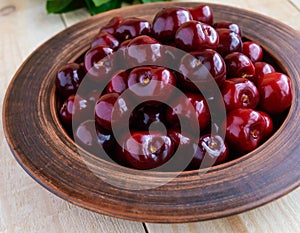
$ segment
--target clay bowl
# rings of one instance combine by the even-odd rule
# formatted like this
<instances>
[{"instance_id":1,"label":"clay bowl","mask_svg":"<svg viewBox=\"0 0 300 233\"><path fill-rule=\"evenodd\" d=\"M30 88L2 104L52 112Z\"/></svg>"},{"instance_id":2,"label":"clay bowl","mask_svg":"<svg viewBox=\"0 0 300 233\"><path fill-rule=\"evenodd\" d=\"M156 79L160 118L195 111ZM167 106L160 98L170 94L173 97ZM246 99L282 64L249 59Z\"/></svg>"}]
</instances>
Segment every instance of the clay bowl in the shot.
<instances>
[{"instance_id":1,"label":"clay bowl","mask_svg":"<svg viewBox=\"0 0 300 233\"><path fill-rule=\"evenodd\" d=\"M286 194L300 185L300 158L298 154L300 149L300 107L299 103L300 97L300 36L291 28L273 19L248 11L231 7L211 4L214 12L215 20L229 20L239 24L247 38L258 42L272 58L281 70L285 72L292 79L293 95L292 105L283 123L272 137L257 149L236 160L210 168L204 172L196 171L186 171L178 174L173 172L155 172L134 170L100 159L80 149L64 130L57 116L54 83L55 75L61 65L76 59L87 49L91 40L101 26L114 16L136 16L152 20L155 13L161 8L175 5L189 7L195 6L197 3L157 3L153 4L141 5L116 10L91 17L63 31L42 45L25 61L16 74L7 91L3 109L3 120L6 137L12 152L17 160L30 176L51 192L70 202L95 212L115 217L138 221L179 223L212 219L236 214L265 204Z\"/></svg>"}]
</instances>

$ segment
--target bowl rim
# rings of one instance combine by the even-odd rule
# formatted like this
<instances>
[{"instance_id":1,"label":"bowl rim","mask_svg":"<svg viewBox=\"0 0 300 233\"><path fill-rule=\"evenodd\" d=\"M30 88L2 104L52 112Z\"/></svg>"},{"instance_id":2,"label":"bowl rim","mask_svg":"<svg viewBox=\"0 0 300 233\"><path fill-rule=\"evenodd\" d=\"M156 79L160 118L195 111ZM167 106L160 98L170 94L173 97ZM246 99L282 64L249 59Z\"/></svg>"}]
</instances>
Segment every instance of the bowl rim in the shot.
<instances>
[{"instance_id":1,"label":"bowl rim","mask_svg":"<svg viewBox=\"0 0 300 233\"><path fill-rule=\"evenodd\" d=\"M64 199L87 209L111 216L138 221L153 222L187 222L212 219L227 216L249 210L267 203L282 196L298 187L300 183L299 165L300 159L298 159L292 168L293 176L289 178L287 184L280 183L280 187L272 187L271 191L260 190L259 198L247 201L244 197L242 206L228 202L223 208L215 210L209 210L216 205L213 201L205 208L211 212L205 212L188 214L186 210L194 211L204 206L195 196L195 189L199 192L201 188L197 179L198 171L185 171L173 180L166 186L171 189L163 188L150 193L164 197L172 192L171 188L179 184L188 185L190 194L183 194L180 188L180 193L183 197L192 196L194 201L190 207L184 200L176 209L164 205L157 199L151 211L148 206L140 205L134 210L128 210L128 205L134 207L121 198L115 204L113 198L103 197L97 191L90 189L90 196L99 195L96 203L81 199L82 195L74 191L74 187L68 187L67 183L50 179L53 174L46 174L49 170L46 163L44 167L36 167L30 159L33 152L29 147L28 142L20 142L20 133L16 132L17 128L12 126L16 117L21 119L13 108L22 102L21 98L14 90L20 90L24 84L23 77L29 78L28 72L42 72L33 67L36 58L49 49L58 59L59 55L52 48L57 48L59 40L76 38L81 33L96 27L97 20L102 19L112 14L118 15L120 13L125 14L129 11L136 12L147 9L158 9L164 6L195 6L200 3L170 3L152 3L148 5L137 5L119 9L93 16L65 29L47 41L32 53L21 66L13 78L7 90L3 105L3 112L4 132L11 150L16 159L26 172L45 188ZM259 38L261 45L279 62L288 75L292 77L293 94L293 100L291 108L284 122L271 138L274 139L266 142L261 146L241 158L210 168L206 174L215 182L216 176L220 174L226 178L226 172L230 172L234 169L241 170L237 166L242 164L243 168L248 167L244 164L250 162L251 166L255 166L257 154L263 154L267 148L275 146L273 142L280 143L279 137L284 135L283 139L288 139L289 135L284 130L293 128L297 131L295 127L299 122L297 118L299 110L298 102L299 94L296 87L300 85L300 69L290 57L282 52L275 54L274 49L278 52L279 48L275 43L268 41L268 38ZM260 14L237 8L216 4L208 3L213 9L232 14L232 17L239 17L243 14L242 22L246 21L255 16L255 20L266 28L275 30L275 34L291 50L300 51L300 37L294 32L295 30L280 22ZM42 119L32 111L25 116L30 120L36 119L38 124L50 122L51 124L59 122L55 118L51 104L46 106L40 101L51 100L51 96L46 92L51 90L51 83L47 79L38 83L47 87L42 91L34 91L40 95L32 97L39 103L38 108L32 107L33 110L46 109L52 115ZM155 179L167 176L170 174L158 172L139 171L102 161L105 171L113 171L119 174L128 173ZM68 153L74 153L75 144L58 123L53 129L60 130L59 135L55 135L55 140L59 140L68 147ZM59 64L55 63L41 71L48 77L54 74ZM74 49L74 45L64 42L63 46L68 51ZM294 157L299 146L294 143L290 149ZM258 39L249 28L247 37L254 40ZM26 127L36 125L32 122L25 122L26 124L20 130L27 132ZM101 207L99 200L108 202L107 206ZM72 53L79 53L86 47L82 46ZM112 209L120 203L122 204L122 210ZM92 24L86 29L78 30L87 24ZM35 139L45 144L45 141L37 136ZM89 154L93 161L101 159ZM66 164L65 167L72 170L72 164ZM282 32L286 33L288 40L281 36ZM233 176L233 187L238 188ZM287 171L288 167L286 164L283 170ZM60 154L57 158L66 158ZM153 216L162 211L161 215ZM176 194L174 200L179 200ZM181 206L187 206L183 211ZM40 165L44 162L41 157ZM144 196L141 200L148 200ZM34 131L38 135L40 131ZM105 187L111 192L111 188ZM247 180L245 176L241 179ZM265 189L270 188L268 184ZM209 191L216 191L215 188ZM131 201L134 194L131 194ZM79 159L73 154L75 159ZM258 173L264 171L254 171ZM117 191L122 193L122 189ZM259 173L258 177L263 176ZM23 90L22 94L27 92ZM232 198L231 202L236 199Z\"/></svg>"}]
</instances>

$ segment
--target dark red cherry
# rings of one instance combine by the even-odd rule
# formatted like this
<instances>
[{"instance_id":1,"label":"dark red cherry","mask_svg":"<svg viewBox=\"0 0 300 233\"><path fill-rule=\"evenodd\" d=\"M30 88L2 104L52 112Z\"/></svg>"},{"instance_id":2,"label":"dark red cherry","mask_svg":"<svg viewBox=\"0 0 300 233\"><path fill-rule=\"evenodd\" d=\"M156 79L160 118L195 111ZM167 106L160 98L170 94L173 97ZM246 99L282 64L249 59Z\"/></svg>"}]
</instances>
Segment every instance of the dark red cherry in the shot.
<instances>
[{"instance_id":1,"label":"dark red cherry","mask_svg":"<svg viewBox=\"0 0 300 233\"><path fill-rule=\"evenodd\" d=\"M228 78L240 77L247 78L254 76L255 72L255 68L253 64L249 58L245 55L241 53L237 52L235 52L227 55L224 59L225 63L226 63L227 77Z\"/></svg>"},{"instance_id":2,"label":"dark red cherry","mask_svg":"<svg viewBox=\"0 0 300 233\"><path fill-rule=\"evenodd\" d=\"M67 97L73 94L75 94L81 82L84 77L86 72L85 73L84 67L76 63L71 63L64 65L58 72L56 76L55 83L56 87L61 96Z\"/></svg>"},{"instance_id":3,"label":"dark red cherry","mask_svg":"<svg viewBox=\"0 0 300 233\"><path fill-rule=\"evenodd\" d=\"M216 135L207 134L200 137L195 153L188 167L189 170L197 169L201 168L210 167L214 165L222 164L228 160L229 150L227 144L221 136L217 135Z\"/></svg>"},{"instance_id":4,"label":"dark red cherry","mask_svg":"<svg viewBox=\"0 0 300 233\"><path fill-rule=\"evenodd\" d=\"M125 158L121 156L123 155L118 153L120 147L116 141L112 132L103 128L96 124L94 120L89 120L80 124L77 128L74 133L74 139L77 144L89 152L103 159L110 161L111 159L121 165L128 166Z\"/></svg>"},{"instance_id":5,"label":"dark red cherry","mask_svg":"<svg viewBox=\"0 0 300 233\"><path fill-rule=\"evenodd\" d=\"M100 29L100 32L106 32L112 34L110 35L115 35L116 30L124 19L123 17L115 16L117 17L113 17L107 24L108 25L106 25Z\"/></svg>"},{"instance_id":6,"label":"dark red cherry","mask_svg":"<svg viewBox=\"0 0 300 233\"><path fill-rule=\"evenodd\" d=\"M263 51L262 47L258 44L254 42L250 41L245 41L247 42L243 42L243 46L242 53L246 55L246 56L250 58L250 59L253 63L261 61L263 57Z\"/></svg>"},{"instance_id":7,"label":"dark red cherry","mask_svg":"<svg viewBox=\"0 0 300 233\"><path fill-rule=\"evenodd\" d=\"M153 33L155 38L161 42L174 41L176 31L182 24L189 21L193 19L191 13L187 9L180 7L171 7L167 8L164 8L157 13L154 18L153 23Z\"/></svg>"},{"instance_id":8,"label":"dark red cherry","mask_svg":"<svg viewBox=\"0 0 300 233\"><path fill-rule=\"evenodd\" d=\"M218 45L219 41L219 37L217 32L216 32L214 28L209 25L200 22L198 21L192 20L190 21L185 23L180 26L177 30L175 36L175 42L177 47L183 50L188 51L195 51L203 49L216 49Z\"/></svg>"},{"instance_id":9,"label":"dark red cherry","mask_svg":"<svg viewBox=\"0 0 300 233\"><path fill-rule=\"evenodd\" d=\"M130 41L127 46L127 50L125 54L125 61L123 62L129 63L130 67L130 68L143 65L154 65L152 64L160 65L162 64L163 54L163 48L159 42L155 39L151 37L144 35L135 38Z\"/></svg>"},{"instance_id":10,"label":"dark red cherry","mask_svg":"<svg viewBox=\"0 0 300 233\"><path fill-rule=\"evenodd\" d=\"M130 136L125 138L122 145L123 151L125 155L127 162L134 168L143 170L156 168L162 165L168 161L172 156L174 152L174 145L172 141L169 136L161 134L160 132L152 132L150 135L149 132L135 132Z\"/></svg>"},{"instance_id":11,"label":"dark red cherry","mask_svg":"<svg viewBox=\"0 0 300 233\"><path fill-rule=\"evenodd\" d=\"M181 132L177 130L171 129L168 132L168 134L175 146L175 150L176 150L172 158L172 161L170 161L170 165L174 168L171 170L175 171L190 170L194 169L193 167L189 166L195 154L198 149L198 144L199 136L193 135L192 137L189 133L185 132Z\"/></svg>"},{"instance_id":12,"label":"dark red cherry","mask_svg":"<svg viewBox=\"0 0 300 233\"><path fill-rule=\"evenodd\" d=\"M133 17L128 17L130 18L126 18L121 22L116 30L115 36L121 41L127 40L142 35L150 35L151 33L151 23L148 21L144 19Z\"/></svg>"},{"instance_id":13,"label":"dark red cherry","mask_svg":"<svg viewBox=\"0 0 300 233\"><path fill-rule=\"evenodd\" d=\"M202 95L195 93L186 93L174 100L172 104L172 111L167 111L166 115L167 121L171 123L174 129L178 129L183 126L177 125L177 117L183 120L179 123L187 124L188 127L189 124L193 124L195 118L197 120L201 131L202 130L206 129L210 122L210 113L209 108L206 101ZM199 127L195 125L196 129ZM188 131L184 133L189 133Z\"/></svg>"},{"instance_id":14,"label":"dark red cherry","mask_svg":"<svg viewBox=\"0 0 300 233\"><path fill-rule=\"evenodd\" d=\"M265 121L266 127L265 125L265 129L263 135L262 141L266 141L273 133L274 129L274 126L273 121L270 115L265 112L261 111L258 111L263 117Z\"/></svg>"},{"instance_id":15,"label":"dark red cherry","mask_svg":"<svg viewBox=\"0 0 300 233\"><path fill-rule=\"evenodd\" d=\"M258 112L254 110L250 109L244 109L238 108L240 109L235 109L228 113L227 117L226 140L230 148L235 151L239 153L243 153L251 151L258 147L263 137L266 125L264 117Z\"/></svg>"},{"instance_id":16,"label":"dark red cherry","mask_svg":"<svg viewBox=\"0 0 300 233\"><path fill-rule=\"evenodd\" d=\"M130 108L128 104L128 101L123 98L116 93L109 93L100 97L97 102L95 106L95 119L97 123L99 126L108 130L112 130L113 128L118 129L124 127L124 124L128 124L128 123L124 121L126 114L128 114L128 119L130 112Z\"/></svg>"},{"instance_id":17,"label":"dark red cherry","mask_svg":"<svg viewBox=\"0 0 300 233\"><path fill-rule=\"evenodd\" d=\"M275 68L271 65L269 63L263 62L255 62L254 65L255 69L255 73L253 77L249 77L249 81L250 79L257 87L263 79L264 75L266 74L275 72Z\"/></svg>"},{"instance_id":18,"label":"dark red cherry","mask_svg":"<svg viewBox=\"0 0 300 233\"><path fill-rule=\"evenodd\" d=\"M113 52L113 51L110 47L103 45L97 45L86 52L84 60L85 67L88 72L88 76L94 81L99 83L104 81L108 79L108 74L112 71L113 67L113 60L110 56Z\"/></svg>"},{"instance_id":19,"label":"dark red cherry","mask_svg":"<svg viewBox=\"0 0 300 233\"><path fill-rule=\"evenodd\" d=\"M116 93L120 94L124 92L128 87L127 81L128 82L129 71L127 70L123 70L114 74L109 82L106 87L106 93Z\"/></svg>"},{"instance_id":20,"label":"dark red cherry","mask_svg":"<svg viewBox=\"0 0 300 233\"><path fill-rule=\"evenodd\" d=\"M112 35L107 32L100 32L102 33L98 33L94 38L92 44L91 42L91 47L94 47L98 45L104 45L109 47L114 50L116 50L117 49L119 45L119 41Z\"/></svg>"},{"instance_id":21,"label":"dark red cherry","mask_svg":"<svg viewBox=\"0 0 300 233\"><path fill-rule=\"evenodd\" d=\"M179 81L182 87L183 87L187 90L195 92L198 90L198 87L204 86L213 80L220 86L222 85L226 77L226 66L224 61L220 54L213 50L209 49L198 51L187 54L182 58L180 63L179 70L183 76Z\"/></svg>"},{"instance_id":22,"label":"dark red cherry","mask_svg":"<svg viewBox=\"0 0 300 233\"><path fill-rule=\"evenodd\" d=\"M77 144L88 151L94 154L101 154L101 147L107 151L111 150L115 145L115 141L111 132L97 126L94 120L88 120L83 122L82 122L77 128L74 133L74 139Z\"/></svg>"},{"instance_id":23,"label":"dark red cherry","mask_svg":"<svg viewBox=\"0 0 300 233\"><path fill-rule=\"evenodd\" d=\"M242 40L240 36L234 32L229 29L223 28L217 28L216 30L219 36L219 42L218 46L216 50L222 57L224 57L228 54L232 53L233 52L242 52Z\"/></svg>"},{"instance_id":24,"label":"dark red cherry","mask_svg":"<svg viewBox=\"0 0 300 233\"><path fill-rule=\"evenodd\" d=\"M131 132L134 131L160 131L165 132L166 130L166 121L165 114L166 108L170 108L170 107L163 103L158 101L147 101L138 105L132 112L130 116L129 123Z\"/></svg>"},{"instance_id":25,"label":"dark red cherry","mask_svg":"<svg viewBox=\"0 0 300 233\"><path fill-rule=\"evenodd\" d=\"M132 39L127 39L129 40L126 40L120 43L119 48L118 46L118 51L121 50L123 51L123 54L125 54L125 50L126 50L128 45Z\"/></svg>"},{"instance_id":26,"label":"dark red cherry","mask_svg":"<svg viewBox=\"0 0 300 233\"><path fill-rule=\"evenodd\" d=\"M206 24L211 25L213 24L213 12L210 6L204 4L193 8L190 8L189 10L193 18L193 20L199 21Z\"/></svg>"},{"instance_id":27,"label":"dark red cherry","mask_svg":"<svg viewBox=\"0 0 300 233\"><path fill-rule=\"evenodd\" d=\"M219 21L215 23L214 22L213 26L215 29L219 29L223 28L224 29L228 29L233 32L234 32L242 38L242 32L239 26L237 26L239 25L229 21Z\"/></svg>"},{"instance_id":28,"label":"dark red cherry","mask_svg":"<svg viewBox=\"0 0 300 233\"><path fill-rule=\"evenodd\" d=\"M130 73L128 79L128 88L135 96L145 98L150 97L154 97L162 101L168 99L172 92L172 86L174 87L176 84L175 78L171 71L166 68L162 67L148 66L142 66L133 69Z\"/></svg>"},{"instance_id":29,"label":"dark red cherry","mask_svg":"<svg viewBox=\"0 0 300 233\"><path fill-rule=\"evenodd\" d=\"M260 103L259 105L260 109L270 114L281 114L291 106L292 101L292 97L291 82L289 77L282 73L276 72L272 72L274 73L265 74L263 78L258 87L260 95Z\"/></svg>"},{"instance_id":30,"label":"dark red cherry","mask_svg":"<svg viewBox=\"0 0 300 233\"><path fill-rule=\"evenodd\" d=\"M221 88L221 91L227 112L237 108L248 108L255 109L259 102L259 93L256 86L250 81L248 79L244 78L233 78L225 80Z\"/></svg>"},{"instance_id":31,"label":"dark red cherry","mask_svg":"<svg viewBox=\"0 0 300 233\"><path fill-rule=\"evenodd\" d=\"M60 109L60 117L63 122L64 123L69 126L73 126L71 125L73 124L77 125L86 120L91 119L93 115L92 112L92 106L90 106L87 100L82 97L78 95L72 95L67 98L63 104Z\"/></svg>"}]
</instances>

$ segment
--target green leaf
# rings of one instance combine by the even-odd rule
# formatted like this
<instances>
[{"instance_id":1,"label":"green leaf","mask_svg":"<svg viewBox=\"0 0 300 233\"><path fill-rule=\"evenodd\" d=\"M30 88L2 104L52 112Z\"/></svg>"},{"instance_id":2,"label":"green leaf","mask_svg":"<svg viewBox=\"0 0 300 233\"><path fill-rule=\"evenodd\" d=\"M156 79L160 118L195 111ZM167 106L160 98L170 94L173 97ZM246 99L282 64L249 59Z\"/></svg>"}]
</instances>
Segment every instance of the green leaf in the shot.
<instances>
[{"instance_id":1,"label":"green leaf","mask_svg":"<svg viewBox=\"0 0 300 233\"><path fill-rule=\"evenodd\" d=\"M97 7L101 6L101 5L106 3L110 1L111 0L92 0L95 6Z\"/></svg>"},{"instance_id":2,"label":"green leaf","mask_svg":"<svg viewBox=\"0 0 300 233\"><path fill-rule=\"evenodd\" d=\"M121 7L121 4L122 2L118 0L109 0L105 3L101 5L98 7L96 7L93 1L94 0L85 0L87 7L91 15L93 15L110 10Z\"/></svg>"},{"instance_id":3,"label":"green leaf","mask_svg":"<svg viewBox=\"0 0 300 233\"><path fill-rule=\"evenodd\" d=\"M81 8L85 6L85 2L82 0L47 0L46 4L46 8L48 13L63 13L75 10Z\"/></svg>"}]
</instances>

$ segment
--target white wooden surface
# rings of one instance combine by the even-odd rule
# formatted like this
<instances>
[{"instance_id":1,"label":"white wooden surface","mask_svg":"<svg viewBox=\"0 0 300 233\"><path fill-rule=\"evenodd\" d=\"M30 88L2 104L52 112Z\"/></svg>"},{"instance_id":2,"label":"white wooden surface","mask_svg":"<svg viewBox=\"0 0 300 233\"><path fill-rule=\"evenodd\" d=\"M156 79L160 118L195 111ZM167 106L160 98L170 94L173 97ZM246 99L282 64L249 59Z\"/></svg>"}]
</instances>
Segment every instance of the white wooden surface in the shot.
<instances>
[{"instance_id":1,"label":"white wooden surface","mask_svg":"<svg viewBox=\"0 0 300 233\"><path fill-rule=\"evenodd\" d=\"M12 233L16 232L25 233L56 233L68 232L73 233L94 232L141 233L146 231L142 223L127 221L104 216L85 210L60 199L43 188L24 172L13 157L4 138L1 117L0 138L0 233ZM45 9L45 0L0 0L0 78L0 104L2 113L2 103L6 89L13 75L24 60L30 53L49 38L65 28L89 16L85 9L62 15L47 15ZM268 232L273 233L300 232L300 188L278 200L264 206L248 212L226 218L203 222L187 224L144 224L149 233L159 232L166 233L179 233L183 232L192 233L200 232L207 233L225 233L229 232L244 233ZM300 0L229 0L225 1L219 0L207 0L206 2L226 4L244 8L258 12L280 20L300 31Z\"/></svg>"}]
</instances>

